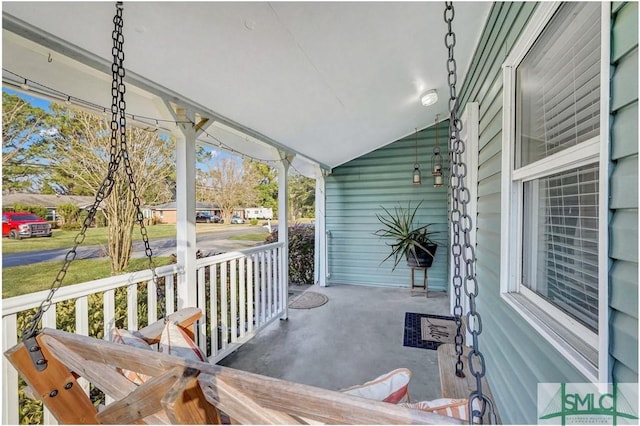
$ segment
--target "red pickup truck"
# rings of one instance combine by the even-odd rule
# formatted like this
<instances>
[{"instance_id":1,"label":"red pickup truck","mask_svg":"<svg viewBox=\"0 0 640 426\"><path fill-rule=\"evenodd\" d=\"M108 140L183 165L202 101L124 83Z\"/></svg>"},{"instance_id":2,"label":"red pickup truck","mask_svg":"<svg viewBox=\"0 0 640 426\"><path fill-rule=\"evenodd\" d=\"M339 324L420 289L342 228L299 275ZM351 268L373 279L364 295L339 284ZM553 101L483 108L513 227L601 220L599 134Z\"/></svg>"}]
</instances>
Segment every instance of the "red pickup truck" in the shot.
<instances>
[{"instance_id":1,"label":"red pickup truck","mask_svg":"<svg viewBox=\"0 0 640 426\"><path fill-rule=\"evenodd\" d=\"M17 239L33 237L51 237L51 225L45 220L32 213L26 212L2 212L2 237L7 236L13 239Z\"/></svg>"}]
</instances>

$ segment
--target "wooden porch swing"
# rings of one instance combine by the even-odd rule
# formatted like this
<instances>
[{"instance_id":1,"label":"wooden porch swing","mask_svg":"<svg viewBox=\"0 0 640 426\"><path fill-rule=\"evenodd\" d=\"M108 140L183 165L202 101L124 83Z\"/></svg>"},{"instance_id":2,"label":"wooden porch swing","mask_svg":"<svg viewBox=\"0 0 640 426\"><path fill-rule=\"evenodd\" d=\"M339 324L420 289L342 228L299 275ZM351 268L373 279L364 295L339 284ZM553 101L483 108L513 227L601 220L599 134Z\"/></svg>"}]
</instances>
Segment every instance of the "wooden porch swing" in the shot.
<instances>
[{"instance_id":1,"label":"wooden porch swing","mask_svg":"<svg viewBox=\"0 0 640 426\"><path fill-rule=\"evenodd\" d=\"M20 343L6 351L5 355L26 381L33 396L40 400L61 424L130 424L134 423L163 424L225 424L229 423L272 424L461 424L461 420L432 413L236 370L180 357L48 328L38 329L43 314L51 305L53 294L59 288L77 248L103 199L109 195L114 184L114 175L123 161L138 210L137 216L155 282L157 278L132 174L128 162L124 92L122 17L122 2L117 2L114 20L113 83L111 154L109 172L97 194L95 202L47 297L36 314L27 321ZM457 345L444 345L438 353L444 397L468 399L470 422L486 419L495 422L494 409L484 377L484 360L480 374L473 368L473 375L466 371L461 360L463 355L461 325L463 321L460 294L463 278L454 278L457 305L455 312L458 325ZM166 324L176 324L193 339L195 322L203 315L199 308L184 308L167 316L165 305L160 303L164 318L138 331L137 335L150 344L157 344ZM81 376L115 402L98 409L77 381ZM120 373L125 369L151 377L138 386ZM455 104L451 105L454 138L459 136ZM474 347L469 358L478 357L477 338L479 331L468 328L474 337ZM453 17L453 6L448 2L444 20L450 10L449 31ZM454 188L463 187L463 180L459 177ZM457 376L467 379L458 379L449 373L455 369ZM452 45L449 49L452 59Z\"/></svg>"}]
</instances>

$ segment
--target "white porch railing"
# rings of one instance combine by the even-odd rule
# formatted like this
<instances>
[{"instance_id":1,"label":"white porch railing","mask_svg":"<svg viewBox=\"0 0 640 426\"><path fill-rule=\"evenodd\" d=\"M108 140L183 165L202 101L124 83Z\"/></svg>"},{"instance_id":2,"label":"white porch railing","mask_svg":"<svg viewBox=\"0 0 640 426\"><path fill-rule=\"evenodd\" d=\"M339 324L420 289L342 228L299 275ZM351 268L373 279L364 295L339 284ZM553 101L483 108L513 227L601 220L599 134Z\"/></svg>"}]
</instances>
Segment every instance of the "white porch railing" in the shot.
<instances>
[{"instance_id":1,"label":"white porch railing","mask_svg":"<svg viewBox=\"0 0 640 426\"><path fill-rule=\"evenodd\" d=\"M284 263L282 257L284 244L280 242L200 259L197 263L197 283L188 284L188 291L197 291L197 306L203 310L203 316L196 325L196 341L212 362L217 362L248 340L273 320L287 315L287 273L282 271ZM43 315L42 326L67 330L79 334L101 338L108 337L113 326L135 330L158 319L158 304L156 288L150 271L146 270L59 288L53 298L51 308ZM17 343L20 337L18 333L25 319L48 296L48 290L2 300L2 326L3 352ZM4 379L2 385L2 424L20 424L19 380L17 372L3 356ZM184 273L176 264L156 269L162 287L164 281L166 310L168 314L182 306L177 297L178 275ZM44 410L44 424L55 424L55 419ZM84 383L85 391L89 392L88 385Z\"/></svg>"}]
</instances>

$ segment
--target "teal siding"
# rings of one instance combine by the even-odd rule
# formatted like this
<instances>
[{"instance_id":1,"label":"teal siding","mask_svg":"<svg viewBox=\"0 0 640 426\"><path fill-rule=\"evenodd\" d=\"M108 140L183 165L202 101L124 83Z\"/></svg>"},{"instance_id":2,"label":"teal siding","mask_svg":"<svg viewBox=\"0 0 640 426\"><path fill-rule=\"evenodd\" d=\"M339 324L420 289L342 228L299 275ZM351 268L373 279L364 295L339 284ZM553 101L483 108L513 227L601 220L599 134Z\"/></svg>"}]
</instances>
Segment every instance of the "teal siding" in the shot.
<instances>
[{"instance_id":1,"label":"teal siding","mask_svg":"<svg viewBox=\"0 0 640 426\"><path fill-rule=\"evenodd\" d=\"M461 106L474 101L480 104L479 165L477 234L478 278L480 285L479 310L483 316L482 348L487 360L487 373L504 423L537 423L536 414L537 383L584 381L584 377L572 366L500 298L500 229L502 114L502 64L535 9L535 3L494 3L472 62L468 76L461 90ZM611 130L610 229L610 302L611 312L609 332L612 379L618 382L638 382L638 376L638 163L638 54L637 3L615 3L613 7L611 63L615 66L611 86Z\"/></svg>"},{"instance_id":2,"label":"teal siding","mask_svg":"<svg viewBox=\"0 0 640 426\"><path fill-rule=\"evenodd\" d=\"M406 287L410 285L410 271L403 260L394 272L392 259L380 263L390 252L385 240L372 234L381 227L375 213L383 214L382 206L390 210L397 206L406 206L410 202L415 208L421 200L422 204L416 219L422 224L434 224L433 230L442 231L439 239L443 244L437 251L433 266L428 270L429 288L433 290L444 290L447 271L447 187L433 188L433 179L429 173L431 157L435 140L435 129L431 128L418 132L418 159L421 166L423 184L418 186L411 184L415 154L415 133L409 136L338 167L326 179L326 229L331 232L328 242L328 252L329 284L346 284ZM439 124L439 140L444 159L448 158L446 151L446 130L449 123L445 121ZM422 279L422 271L416 271L416 282Z\"/></svg>"},{"instance_id":3,"label":"teal siding","mask_svg":"<svg viewBox=\"0 0 640 426\"><path fill-rule=\"evenodd\" d=\"M634 2L615 4L612 9L612 60L613 74L611 86L611 141L610 222L610 240L609 255L611 259L611 267L609 272L610 288L610 354L612 361L612 380L618 382L638 382L638 4Z\"/></svg>"}]
</instances>

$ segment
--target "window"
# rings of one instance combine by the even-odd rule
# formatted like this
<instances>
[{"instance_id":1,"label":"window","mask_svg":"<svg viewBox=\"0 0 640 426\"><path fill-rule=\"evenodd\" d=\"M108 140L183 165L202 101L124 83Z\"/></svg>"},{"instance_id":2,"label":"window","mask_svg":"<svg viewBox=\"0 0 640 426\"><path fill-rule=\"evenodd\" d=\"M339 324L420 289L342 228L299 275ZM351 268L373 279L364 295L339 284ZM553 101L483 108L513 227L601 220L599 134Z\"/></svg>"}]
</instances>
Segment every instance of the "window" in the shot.
<instances>
[{"instance_id":1,"label":"window","mask_svg":"<svg viewBox=\"0 0 640 426\"><path fill-rule=\"evenodd\" d=\"M603 229L600 218L603 195L600 184L602 151L608 136L602 132L602 113L603 86L608 86L608 76L602 76L601 58L603 54L602 7L600 3L572 2L560 4L540 4L530 23L504 64L503 157L502 195L503 209L501 289L504 298L589 378L598 379L601 315L607 315L601 304L603 289L601 275Z\"/></svg>"}]
</instances>

